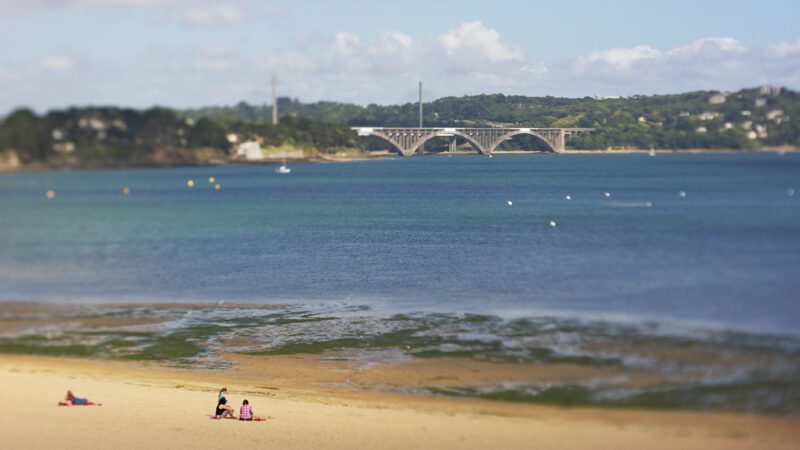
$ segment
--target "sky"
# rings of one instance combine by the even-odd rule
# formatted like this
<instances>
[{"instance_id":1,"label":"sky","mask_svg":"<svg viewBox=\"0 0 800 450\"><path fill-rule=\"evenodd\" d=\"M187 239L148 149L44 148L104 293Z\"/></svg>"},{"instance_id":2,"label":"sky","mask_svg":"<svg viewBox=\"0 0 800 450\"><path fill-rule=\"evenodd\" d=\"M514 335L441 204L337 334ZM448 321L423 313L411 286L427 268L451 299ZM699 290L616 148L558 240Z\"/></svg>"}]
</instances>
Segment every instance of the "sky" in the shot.
<instances>
[{"instance_id":1,"label":"sky","mask_svg":"<svg viewBox=\"0 0 800 450\"><path fill-rule=\"evenodd\" d=\"M703 89L730 91L772 83L800 90L800 0L763 0L759 2L705 0L639 1L429 0L261 0L0 0L0 115L21 106L42 111L70 106L111 105L141 108L157 105L180 108L234 104L242 100L254 104L270 103L270 74L277 75L279 95L310 101L326 100L364 104L393 104L414 101L418 81L425 82L425 99L486 93L566 97L671 94Z\"/></svg>"}]
</instances>

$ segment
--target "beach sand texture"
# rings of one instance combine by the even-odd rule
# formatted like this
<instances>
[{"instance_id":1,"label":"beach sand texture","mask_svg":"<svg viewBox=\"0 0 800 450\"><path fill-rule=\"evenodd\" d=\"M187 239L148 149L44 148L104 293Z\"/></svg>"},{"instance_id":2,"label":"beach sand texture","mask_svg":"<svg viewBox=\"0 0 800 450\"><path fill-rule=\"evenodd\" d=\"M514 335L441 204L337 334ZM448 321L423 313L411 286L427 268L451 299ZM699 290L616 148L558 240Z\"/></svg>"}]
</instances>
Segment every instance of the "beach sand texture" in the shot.
<instances>
[{"instance_id":1,"label":"beach sand texture","mask_svg":"<svg viewBox=\"0 0 800 450\"><path fill-rule=\"evenodd\" d=\"M760 417L747 415L551 407L468 400L425 398L395 394L339 392L334 388L308 386L270 387L270 375L237 379L226 371L189 371L105 361L4 355L0 357L0 395L10 407L0 417L3 448L188 448L237 447L291 449L478 448L482 449L591 448L628 449L781 449L800 448L800 421L795 417ZM221 385L229 387L228 397L236 409L246 397L258 416L268 416L267 422L249 423L230 420L211 420L216 394ZM68 388L103 405L98 407L56 407Z\"/></svg>"}]
</instances>

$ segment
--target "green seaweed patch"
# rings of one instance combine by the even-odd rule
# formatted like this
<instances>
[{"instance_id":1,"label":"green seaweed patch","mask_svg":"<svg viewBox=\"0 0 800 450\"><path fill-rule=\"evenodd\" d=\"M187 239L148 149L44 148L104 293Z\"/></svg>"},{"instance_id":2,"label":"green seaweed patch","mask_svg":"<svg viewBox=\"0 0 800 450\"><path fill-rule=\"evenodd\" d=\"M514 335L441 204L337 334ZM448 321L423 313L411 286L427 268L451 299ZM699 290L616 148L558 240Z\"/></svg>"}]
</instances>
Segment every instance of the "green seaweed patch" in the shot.
<instances>
[{"instance_id":1,"label":"green seaweed patch","mask_svg":"<svg viewBox=\"0 0 800 450\"><path fill-rule=\"evenodd\" d=\"M401 330L393 332L374 335L364 335L364 337L351 337L309 342L298 341L294 341L262 351L251 351L241 352L242 354L255 355L276 355L299 354L320 354L326 351L332 350L353 349L378 349L399 347L405 342L412 337L416 330Z\"/></svg>"},{"instance_id":2,"label":"green seaweed patch","mask_svg":"<svg viewBox=\"0 0 800 450\"><path fill-rule=\"evenodd\" d=\"M45 338L33 337L32 338L25 337L21 338L4 338L0 339L0 353L51 356L87 357L96 355L100 350L97 346L93 346L77 344L61 344L57 343L43 344L47 341Z\"/></svg>"},{"instance_id":3,"label":"green seaweed patch","mask_svg":"<svg viewBox=\"0 0 800 450\"><path fill-rule=\"evenodd\" d=\"M328 321L333 320L338 320L334 317L310 317L290 318L286 317L272 320L268 324L277 325L285 325L301 323L312 323Z\"/></svg>"},{"instance_id":4,"label":"green seaweed patch","mask_svg":"<svg viewBox=\"0 0 800 450\"><path fill-rule=\"evenodd\" d=\"M181 358L188 358L201 354L204 350L195 343L182 337L170 335L158 338L153 342L146 345L137 351L121 356L122 359L137 360L165 360Z\"/></svg>"},{"instance_id":5,"label":"green seaweed patch","mask_svg":"<svg viewBox=\"0 0 800 450\"><path fill-rule=\"evenodd\" d=\"M763 381L763 382L739 383L693 386L659 386L644 390L631 390L627 392L614 388L593 388L577 385L567 385L542 388L496 389L480 389L471 387L457 388L443 388L431 387L426 390L435 395L503 401L544 404L564 407L593 406L615 408L680 410L729 411L778 415L795 415L800 413L800 382Z\"/></svg>"}]
</instances>

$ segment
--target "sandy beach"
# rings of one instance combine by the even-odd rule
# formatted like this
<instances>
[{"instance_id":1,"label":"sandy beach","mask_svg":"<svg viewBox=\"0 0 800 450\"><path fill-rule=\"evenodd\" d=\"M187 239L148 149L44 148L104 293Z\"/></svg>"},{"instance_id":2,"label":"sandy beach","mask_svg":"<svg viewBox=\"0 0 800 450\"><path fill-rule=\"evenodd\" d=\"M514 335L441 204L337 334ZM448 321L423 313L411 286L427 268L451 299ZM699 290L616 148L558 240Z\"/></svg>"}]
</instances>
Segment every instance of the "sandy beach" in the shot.
<instances>
[{"instance_id":1,"label":"sandy beach","mask_svg":"<svg viewBox=\"0 0 800 450\"><path fill-rule=\"evenodd\" d=\"M7 448L208 448L214 446L241 446L284 449L337 448L607 448L611 449L670 448L700 449L799 448L800 430L797 418L702 413L576 408L572 409L471 400L427 398L396 394L360 393L320 387L274 383L269 370L243 378L234 371L191 371L110 361L3 355L0 359L0 391L14 412L0 416L0 425ZM231 404L238 406L247 397L257 416L267 416L267 421L248 423L230 420L210 420L218 388L228 386ZM96 407L57 407L67 388L102 404Z\"/></svg>"}]
</instances>

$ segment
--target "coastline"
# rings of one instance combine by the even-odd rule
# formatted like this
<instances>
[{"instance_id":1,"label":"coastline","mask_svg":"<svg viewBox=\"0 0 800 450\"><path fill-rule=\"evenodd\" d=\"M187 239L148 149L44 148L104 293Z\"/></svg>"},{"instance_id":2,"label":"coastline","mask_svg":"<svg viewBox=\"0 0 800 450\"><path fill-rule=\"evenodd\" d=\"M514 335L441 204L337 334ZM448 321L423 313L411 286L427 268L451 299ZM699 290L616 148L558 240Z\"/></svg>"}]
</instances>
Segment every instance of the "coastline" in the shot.
<instances>
[{"instance_id":1,"label":"coastline","mask_svg":"<svg viewBox=\"0 0 800 450\"><path fill-rule=\"evenodd\" d=\"M3 355L0 359L0 387L5 401L22 407L0 418L5 442L14 446L66 448L151 447L156 444L179 448L253 444L281 448L532 448L706 448L795 448L800 437L797 417L772 417L724 413L672 412L586 408L564 408L485 401L418 397L392 393L354 392L331 385L323 387L298 383L276 377L277 370L266 366L258 374L251 368L219 370L189 370L122 362L48 357ZM267 422L209 421L217 389L227 385L231 402L236 408L247 397L258 416L267 416ZM68 389L102 404L99 408L60 408L55 405ZM303 364L302 359L293 362L298 371Z\"/></svg>"},{"instance_id":2,"label":"coastline","mask_svg":"<svg viewBox=\"0 0 800 450\"><path fill-rule=\"evenodd\" d=\"M19 165L0 164L0 173L18 173L47 171L67 168L79 170L155 168L192 167L214 167L230 165L278 165L283 161L273 158L268 158L260 160L222 159L191 161L183 160L137 163L114 161L99 163L61 164L39 163ZM342 156L319 154L312 156L300 158L287 158L287 164L308 163L340 163L377 160L400 157L399 155L386 151L355 155ZM711 153L721 154L744 153L767 153L771 154L800 153L800 147L767 147L769 148L743 150L702 148L690 149L653 149L655 154L688 154ZM627 154L650 154L650 149L599 149L597 150L565 150L562 154L622 155ZM492 153L498 155L551 153L526 150L499 150ZM477 155L475 152L461 152L451 153L444 152L427 154L425 156Z\"/></svg>"}]
</instances>

